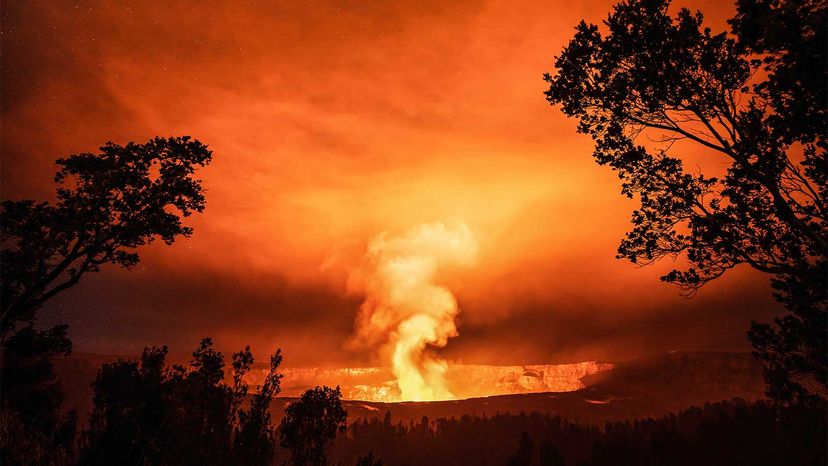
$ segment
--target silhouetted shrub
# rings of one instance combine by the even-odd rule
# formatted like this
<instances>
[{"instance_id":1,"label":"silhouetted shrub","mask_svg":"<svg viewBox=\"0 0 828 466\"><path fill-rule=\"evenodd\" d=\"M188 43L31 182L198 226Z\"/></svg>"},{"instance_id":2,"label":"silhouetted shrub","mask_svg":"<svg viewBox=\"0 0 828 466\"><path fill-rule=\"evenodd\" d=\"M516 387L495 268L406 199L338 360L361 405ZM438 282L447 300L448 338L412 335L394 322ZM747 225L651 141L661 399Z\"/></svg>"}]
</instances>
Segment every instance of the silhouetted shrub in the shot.
<instances>
[{"instance_id":1,"label":"silhouetted shrub","mask_svg":"<svg viewBox=\"0 0 828 466\"><path fill-rule=\"evenodd\" d=\"M292 462L295 466L322 466L327 464L327 449L338 433L346 431L346 423L347 413L343 408L340 400L341 392L338 386L334 389L324 386L308 390L304 393L299 400L288 405L285 410L285 416L279 425L281 446L290 450Z\"/></svg>"},{"instance_id":2,"label":"silhouetted shrub","mask_svg":"<svg viewBox=\"0 0 828 466\"><path fill-rule=\"evenodd\" d=\"M265 383L245 408L244 403L249 388L242 380L254 361L249 347L233 356L233 385L224 384L224 357L212 348L212 341L207 337L194 353L189 368L165 365L167 348L146 348L139 362L120 360L102 367L94 384L94 407L80 460L81 465L184 464L216 465L235 464L263 465L273 461L275 449L275 436L268 411L271 398L280 392L279 381L281 377L276 371L282 359L280 351L273 355Z\"/></svg>"}]
</instances>

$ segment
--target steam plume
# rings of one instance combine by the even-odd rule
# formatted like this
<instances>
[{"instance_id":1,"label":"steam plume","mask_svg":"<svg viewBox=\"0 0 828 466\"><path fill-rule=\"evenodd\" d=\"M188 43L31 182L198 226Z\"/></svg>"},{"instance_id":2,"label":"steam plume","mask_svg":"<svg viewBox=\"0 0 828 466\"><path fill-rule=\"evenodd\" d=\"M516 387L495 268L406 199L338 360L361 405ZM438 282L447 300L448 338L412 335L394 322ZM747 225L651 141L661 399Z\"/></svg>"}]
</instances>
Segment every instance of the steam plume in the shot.
<instances>
[{"instance_id":1,"label":"steam plume","mask_svg":"<svg viewBox=\"0 0 828 466\"><path fill-rule=\"evenodd\" d=\"M384 345L390 354L390 362L400 390L401 400L433 400L454 398L445 383L446 362L428 349L436 347L445 347L449 338L459 335L454 320L460 310L451 291L435 282L439 270L449 267L472 265L476 260L477 242L470 229L463 223L447 226L442 223L430 223L410 230L401 236L390 237L385 232L373 238L369 243L364 281L367 296L360 309L357 319L355 341L369 345Z\"/></svg>"}]
</instances>

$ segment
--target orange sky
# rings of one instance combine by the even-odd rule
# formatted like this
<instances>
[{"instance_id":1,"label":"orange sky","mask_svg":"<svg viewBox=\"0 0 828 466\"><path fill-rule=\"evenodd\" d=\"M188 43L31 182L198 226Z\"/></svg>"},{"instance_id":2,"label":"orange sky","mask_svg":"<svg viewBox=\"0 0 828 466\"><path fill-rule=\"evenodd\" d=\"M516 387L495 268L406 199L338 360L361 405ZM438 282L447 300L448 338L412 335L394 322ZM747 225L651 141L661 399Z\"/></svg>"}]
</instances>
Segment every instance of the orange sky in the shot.
<instances>
[{"instance_id":1,"label":"orange sky","mask_svg":"<svg viewBox=\"0 0 828 466\"><path fill-rule=\"evenodd\" d=\"M738 269L688 301L657 279L670 263L644 270L613 258L635 203L620 196L616 176L591 160L591 140L575 133L575 123L544 102L542 78L582 17L595 23L607 15L612 2L576 1L543 2L489 1L451 2L261 2L78 2L76 7L59 1L5 2L2 11L2 198L48 197L57 156L93 150L103 142L143 141L156 135L193 135L214 149L214 163L202 173L207 193L207 211L190 222L197 232L190 240L149 248L135 271L105 270L86 281L43 310L43 323L68 322L78 351L133 353L148 344L168 344L175 352L193 348L201 336L211 335L227 350L248 343L261 352L283 347L287 364L372 363L372 353L343 350L362 297L346 289L349 271L358 264L368 239L382 231L397 233L426 222L464 220L481 245L477 265L445 277L461 303L460 333L443 353L450 361L524 363L622 358L665 349L748 349L744 334L751 319L766 320L780 309L770 298L766 277ZM698 5L721 28L732 7L717 1Z\"/></svg>"}]
</instances>

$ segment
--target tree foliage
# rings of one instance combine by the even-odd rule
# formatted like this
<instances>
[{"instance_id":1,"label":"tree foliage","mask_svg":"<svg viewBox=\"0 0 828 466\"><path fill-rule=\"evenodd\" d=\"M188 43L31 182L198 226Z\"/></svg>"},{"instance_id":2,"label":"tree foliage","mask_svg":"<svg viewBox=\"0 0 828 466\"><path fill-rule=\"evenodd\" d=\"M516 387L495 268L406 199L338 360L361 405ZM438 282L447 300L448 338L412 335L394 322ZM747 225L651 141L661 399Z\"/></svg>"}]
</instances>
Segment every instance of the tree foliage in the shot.
<instances>
[{"instance_id":1,"label":"tree foliage","mask_svg":"<svg viewBox=\"0 0 828 466\"><path fill-rule=\"evenodd\" d=\"M356 466L383 466L382 460L374 456L373 452L369 452L368 454L359 458L356 463Z\"/></svg>"},{"instance_id":2,"label":"tree foliage","mask_svg":"<svg viewBox=\"0 0 828 466\"><path fill-rule=\"evenodd\" d=\"M17 464L35 463L52 464L68 461L75 439L75 413L60 414L63 396L59 383L55 381L52 358L70 354L71 345L65 324L46 330L37 330L34 324L37 311L45 301L76 284L85 273L97 271L101 265L110 263L129 268L138 262L137 248L159 237L169 245L179 236L189 236L193 230L182 225L181 218L204 209L204 198L200 181L193 176L196 169L211 162L211 152L201 143L188 137L152 139L145 144L130 143L123 147L110 143L100 148L100 154L81 153L56 160L60 168L55 177L57 188L54 201L8 200L2 202L2 221L0 225L0 325L2 422L6 432L2 437L2 456Z\"/></svg>"},{"instance_id":3,"label":"tree foliage","mask_svg":"<svg viewBox=\"0 0 828 466\"><path fill-rule=\"evenodd\" d=\"M90 421L90 428L84 435L80 465L136 464L155 464L254 465L271 464L276 452L275 434L268 411L272 398L280 392L280 375L277 370L283 359L279 350L271 358L269 371L263 385L247 406L243 406L249 388L242 378L249 372L254 361L249 347L233 355L232 371L233 377L232 385L223 384L225 363L223 355L213 349L211 340L207 337L194 352L189 368L166 365L167 348L146 348L140 362L120 360L102 367L94 383L94 409Z\"/></svg>"},{"instance_id":4,"label":"tree foliage","mask_svg":"<svg viewBox=\"0 0 828 466\"><path fill-rule=\"evenodd\" d=\"M234 430L233 451L236 464L247 464L252 465L265 464L275 456L275 449L278 443L276 437L275 429L271 429L271 416L269 410L272 399L281 392L280 383L282 375L276 372L282 361L281 351L277 351L270 359L270 370L258 392L253 395L248 408L239 410L237 406L234 410L238 410L238 422ZM246 386L240 383L239 373L247 372L240 368L245 367L247 358L234 358L233 366L234 372L234 386L243 386L245 395L247 391ZM249 355L249 348L243 355ZM248 359L252 365L252 356Z\"/></svg>"},{"instance_id":5,"label":"tree foliage","mask_svg":"<svg viewBox=\"0 0 828 466\"><path fill-rule=\"evenodd\" d=\"M182 218L204 209L205 201L200 180L194 177L195 170L210 163L211 151L199 141L186 137L154 138L144 144L130 143L124 146L109 143L100 148L100 154L80 153L56 160L60 168L54 178L58 185L54 202L27 200L2 201L2 222L0 226L0 264L2 275L2 297L0 301L0 333L4 339L17 324L31 322L37 309L48 299L78 283L85 273L98 271L103 264L115 264L128 269L140 260L136 249L159 238L171 245L178 236L190 236L192 229L182 224Z\"/></svg>"},{"instance_id":6,"label":"tree foliage","mask_svg":"<svg viewBox=\"0 0 828 466\"><path fill-rule=\"evenodd\" d=\"M292 462L295 466L324 466L328 464L327 457L327 448L334 440L338 432L345 432L347 415L341 403L341 392L338 386L334 389L324 386L308 390L296 401L287 406L284 417L279 426L280 443L282 447L290 450Z\"/></svg>"},{"instance_id":7,"label":"tree foliage","mask_svg":"<svg viewBox=\"0 0 828 466\"><path fill-rule=\"evenodd\" d=\"M747 403L743 399L713 403L651 418L616 420L598 424L578 422L543 413L500 413L488 416L468 415L415 422L376 417L354 421L348 428L348 434L338 437L331 452L332 463L354 464L362 451L373 451L388 465L429 466L504 466L510 464L527 464L533 466L663 465L680 466L721 465L809 466L826 464L828 460L828 424L825 411L799 406L783 407L767 401Z\"/></svg>"},{"instance_id":8,"label":"tree foliage","mask_svg":"<svg viewBox=\"0 0 828 466\"><path fill-rule=\"evenodd\" d=\"M828 280L826 253L828 246L828 188L826 184L826 23L826 4L821 1L740 0L737 4L738 14L731 22L733 33L714 33L703 25L702 13L681 8L671 17L668 0L631 0L618 3L602 27L582 22L555 64L556 74L546 74L548 101L579 121L578 131L590 135L595 143L594 158L618 173L624 195L641 200L632 217L632 228L619 245L618 256L645 265L666 257L685 257L690 266L666 274L661 280L677 284L689 295L741 263L770 275L775 295L790 312L772 325L754 324L749 334L759 356L765 361L770 396L786 402L810 400L812 395L825 392L827 384ZM678 149L690 147L688 142L704 149L709 160L726 168L719 177L691 171Z\"/></svg>"},{"instance_id":9,"label":"tree foliage","mask_svg":"<svg viewBox=\"0 0 828 466\"><path fill-rule=\"evenodd\" d=\"M0 355L2 362L2 375L0 379L0 391L2 398L0 445L0 456L6 464L67 464L74 452L77 413L73 410L63 414L60 409L65 397L58 381L56 381L52 361L53 357L68 355L71 350L71 343L66 334L67 326L58 326L45 331L36 330L31 324L20 330L6 341Z\"/></svg>"},{"instance_id":10,"label":"tree foliage","mask_svg":"<svg viewBox=\"0 0 828 466\"><path fill-rule=\"evenodd\" d=\"M509 466L531 466L534 454L535 444L530 436L524 431L522 430L517 451L514 455L510 457L506 464Z\"/></svg>"}]
</instances>

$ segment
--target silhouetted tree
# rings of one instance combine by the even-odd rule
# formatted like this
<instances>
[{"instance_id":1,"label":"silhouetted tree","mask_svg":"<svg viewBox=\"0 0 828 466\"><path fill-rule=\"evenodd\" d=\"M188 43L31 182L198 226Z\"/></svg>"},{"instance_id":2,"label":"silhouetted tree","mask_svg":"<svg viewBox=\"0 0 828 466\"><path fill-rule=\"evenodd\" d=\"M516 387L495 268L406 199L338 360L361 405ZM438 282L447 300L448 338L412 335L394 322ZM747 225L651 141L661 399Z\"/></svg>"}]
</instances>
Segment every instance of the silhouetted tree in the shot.
<instances>
[{"instance_id":1,"label":"silhouetted tree","mask_svg":"<svg viewBox=\"0 0 828 466\"><path fill-rule=\"evenodd\" d=\"M238 422L234 432L233 448L234 456L233 464L256 465L269 464L275 456L275 450L277 445L275 429L271 428L271 416L269 410L272 399L281 391L280 386L281 375L276 372L282 361L281 351L279 349L270 359L270 370L258 392L253 395L248 409L239 409ZM236 367L245 363L234 358L234 376L235 386L239 385L237 374L243 373ZM246 386L244 386L243 395L247 392ZM242 400L238 395L235 400ZM252 355L249 361L252 365ZM249 354L249 348L245 351Z\"/></svg>"},{"instance_id":2,"label":"silhouetted tree","mask_svg":"<svg viewBox=\"0 0 828 466\"><path fill-rule=\"evenodd\" d=\"M64 464L71 458L75 439L76 411L63 415L59 410L64 400L64 395L55 377L52 362L53 356L69 354L72 345L66 335L66 326L57 326L47 331L39 331L28 325L7 339L2 350L2 375L0 379L0 390L2 397L0 456L5 464Z\"/></svg>"},{"instance_id":3,"label":"silhouetted tree","mask_svg":"<svg viewBox=\"0 0 828 466\"><path fill-rule=\"evenodd\" d=\"M565 459L558 448L549 441L548 440L541 443L539 450L539 466L565 466L566 462Z\"/></svg>"},{"instance_id":4,"label":"silhouetted tree","mask_svg":"<svg viewBox=\"0 0 828 466\"><path fill-rule=\"evenodd\" d=\"M196 169L211 162L211 152L200 142L185 136L173 138L155 138L144 144L129 143L125 147L109 143L100 148L100 154L82 153L57 160L60 169L54 177L58 185L55 203L28 200L2 201L2 211L0 265L2 269L2 295L0 307L0 333L4 339L17 323L31 322L36 311L45 301L76 284L85 273L98 271L100 266L109 263L128 268L136 264L140 258L135 250L159 237L167 244L173 243L178 236L190 236L192 229L182 225L181 218L203 210L205 203L200 181L193 176Z\"/></svg>"},{"instance_id":5,"label":"silhouetted tree","mask_svg":"<svg viewBox=\"0 0 828 466\"><path fill-rule=\"evenodd\" d=\"M674 270L661 279L679 285L688 295L741 263L770 275L777 299L790 311L773 326L754 324L749 334L758 355L765 361L769 395L784 402L813 400L814 394L824 394L828 383L828 278L826 252L828 245L828 188L826 184L826 71L826 1L739 0L737 15L732 21L734 35L714 34L702 25L702 13L680 8L674 18L668 14L669 0L631 0L618 3L604 24L605 31L581 21L576 33L555 64L557 74L544 76L550 87L545 93L550 104L560 104L565 115L579 118L578 132L589 134L595 141L595 159L617 171L625 196L638 196L641 205L632 215L633 228L620 244L618 256L645 265L667 256L684 256L691 265L685 270ZM687 171L674 143L681 140L699 145L727 168L721 178ZM643 134L651 139L649 148L636 143Z\"/></svg>"},{"instance_id":6,"label":"silhouetted tree","mask_svg":"<svg viewBox=\"0 0 828 466\"><path fill-rule=\"evenodd\" d=\"M534 443L529 435L523 430L521 434L517 452L507 461L507 466L529 466L531 465L534 453Z\"/></svg>"},{"instance_id":7,"label":"silhouetted tree","mask_svg":"<svg viewBox=\"0 0 828 466\"><path fill-rule=\"evenodd\" d=\"M356 466L383 466L383 462L378 458L374 456L373 452L369 452L368 455L362 457L357 460Z\"/></svg>"},{"instance_id":8,"label":"silhouetted tree","mask_svg":"<svg viewBox=\"0 0 828 466\"><path fill-rule=\"evenodd\" d=\"M331 451L331 463L352 464L359 458L356 453L377 451L387 464L403 464L409 466L503 466L511 463L536 465L629 466L654 465L688 466L711 465L775 466L804 466L828 464L828 431L827 412L802 406L785 407L766 401L747 403L743 399L713 403L656 418L636 419L607 423L601 427L578 423L541 413L497 414L491 417L465 416L458 418L439 418L430 424L387 423L381 418L363 419L350 424L347 435L338 437ZM540 445L537 456L531 451L535 442ZM514 435L524 431L519 440Z\"/></svg>"},{"instance_id":9,"label":"silhouetted tree","mask_svg":"<svg viewBox=\"0 0 828 466\"><path fill-rule=\"evenodd\" d=\"M56 201L3 200L0 228L0 367L3 373L1 391L3 424L13 423L30 439L51 439L45 444L65 450L71 442L73 415L61 419L57 412L62 400L59 386L54 380L52 358L57 355L68 355L72 349L65 325L43 331L34 328L35 314L45 301L76 284L85 273L97 271L106 262L128 267L138 262L137 247L151 243L157 236L170 245L179 235L189 236L193 230L181 225L181 218L205 208L200 180L193 178L195 169L210 162L211 152L201 143L188 137L166 139L156 138L144 144L130 143L123 147L110 143L102 147L100 154L85 153L68 156L57 161L60 168L55 177L57 185ZM5 458L30 456L33 449L22 442L12 442L4 435L0 442Z\"/></svg>"},{"instance_id":10,"label":"silhouetted tree","mask_svg":"<svg viewBox=\"0 0 828 466\"><path fill-rule=\"evenodd\" d=\"M341 392L338 386L334 389L324 386L308 390L302 394L301 398L287 406L285 410L285 415L280 424L280 443L282 447L290 450L292 462L295 466L322 466L327 465L327 448L335 438L338 432L344 432L346 428L347 413L343 408L341 402Z\"/></svg>"},{"instance_id":11,"label":"silhouetted tree","mask_svg":"<svg viewBox=\"0 0 828 466\"><path fill-rule=\"evenodd\" d=\"M786 144L802 144L805 152L803 163L805 176L817 185L817 193L810 193L818 202L823 238L825 230L826 180L828 176L828 160L826 156L826 123L828 119L828 91L826 87L826 72L828 66L828 10L824 0L775 1L763 0L743 1L737 1L737 15L730 22L739 40L738 44L744 51L761 55L768 79L756 85L756 92L773 110L767 117L776 135ZM797 380L801 374L809 376L815 373L812 360L821 356L824 365L827 353L825 292L828 287L825 260L825 249L810 251L818 258L812 279L822 284L822 289L815 290L796 276L784 275L773 283L780 292L777 296L794 313L776 320L776 328L766 324L753 323L750 336L757 349L757 355L765 362L771 397L787 401L805 392ZM826 376L823 365L823 372L816 371L816 380L826 386Z\"/></svg>"},{"instance_id":12,"label":"silhouetted tree","mask_svg":"<svg viewBox=\"0 0 828 466\"><path fill-rule=\"evenodd\" d=\"M146 348L139 362L120 360L102 367L95 382L95 407L90 420L90 428L84 435L84 446L80 460L81 465L138 464L229 464L252 465L268 464L273 460L275 449L275 436L267 409L271 400L280 390L279 381L281 377L276 371L282 360L280 350L272 356L270 370L263 385L246 410L240 407L249 389L242 379L254 362L249 347L233 356L233 386L220 383L224 377L224 357L212 348L212 340L205 338L194 354L188 370L180 366L168 367L165 362L168 348Z\"/></svg>"}]
</instances>

